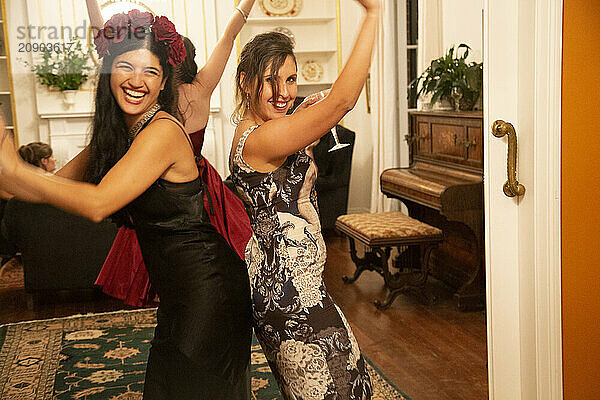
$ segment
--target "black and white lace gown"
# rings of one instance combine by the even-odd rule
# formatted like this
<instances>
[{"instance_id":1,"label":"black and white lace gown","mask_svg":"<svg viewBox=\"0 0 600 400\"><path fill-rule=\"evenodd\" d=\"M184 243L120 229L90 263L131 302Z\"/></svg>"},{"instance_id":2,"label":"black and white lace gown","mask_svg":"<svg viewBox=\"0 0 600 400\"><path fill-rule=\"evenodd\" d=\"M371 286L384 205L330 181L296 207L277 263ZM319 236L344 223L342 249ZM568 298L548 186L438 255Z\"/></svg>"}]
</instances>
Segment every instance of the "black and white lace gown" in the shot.
<instances>
[{"instance_id":1,"label":"black and white lace gown","mask_svg":"<svg viewBox=\"0 0 600 400\"><path fill-rule=\"evenodd\" d=\"M304 400L339 399L361 400L370 398L372 393L371 383L357 343L346 320L327 292L323 280L326 250L320 227L316 193L313 186L317 176L317 168L311 156L304 150L289 156L281 167L270 173L257 172L243 160L242 151L247 138L258 127L254 126L241 136L230 163L233 180L244 202L254 232L246 250L246 258L251 285L255 331L285 399Z\"/></svg>"}]
</instances>

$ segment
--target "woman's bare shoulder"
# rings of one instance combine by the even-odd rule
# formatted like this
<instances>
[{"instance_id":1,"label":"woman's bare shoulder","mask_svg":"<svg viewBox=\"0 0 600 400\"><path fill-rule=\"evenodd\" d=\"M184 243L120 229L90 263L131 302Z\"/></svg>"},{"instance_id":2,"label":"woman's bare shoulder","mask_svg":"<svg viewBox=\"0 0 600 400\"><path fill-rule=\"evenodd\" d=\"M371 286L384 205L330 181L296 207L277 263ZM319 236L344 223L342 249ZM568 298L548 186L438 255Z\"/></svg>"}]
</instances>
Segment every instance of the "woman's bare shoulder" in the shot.
<instances>
[{"instance_id":1,"label":"woman's bare shoulder","mask_svg":"<svg viewBox=\"0 0 600 400\"><path fill-rule=\"evenodd\" d=\"M140 138L145 137L144 141L159 142L171 141L178 137L184 139L185 129L179 120L170 114L164 111L159 111L152 120L138 135Z\"/></svg>"}]
</instances>

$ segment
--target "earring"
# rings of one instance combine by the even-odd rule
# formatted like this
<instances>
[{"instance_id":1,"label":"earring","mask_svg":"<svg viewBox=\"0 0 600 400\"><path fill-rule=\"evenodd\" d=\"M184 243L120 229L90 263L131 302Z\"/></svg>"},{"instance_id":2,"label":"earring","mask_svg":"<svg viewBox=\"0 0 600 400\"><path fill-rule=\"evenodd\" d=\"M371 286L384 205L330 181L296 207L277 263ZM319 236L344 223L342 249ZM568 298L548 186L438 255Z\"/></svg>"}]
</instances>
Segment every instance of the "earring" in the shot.
<instances>
[{"instance_id":1,"label":"earring","mask_svg":"<svg viewBox=\"0 0 600 400\"><path fill-rule=\"evenodd\" d=\"M246 108L248 111L251 107L250 102L250 97L249 93L246 93Z\"/></svg>"}]
</instances>

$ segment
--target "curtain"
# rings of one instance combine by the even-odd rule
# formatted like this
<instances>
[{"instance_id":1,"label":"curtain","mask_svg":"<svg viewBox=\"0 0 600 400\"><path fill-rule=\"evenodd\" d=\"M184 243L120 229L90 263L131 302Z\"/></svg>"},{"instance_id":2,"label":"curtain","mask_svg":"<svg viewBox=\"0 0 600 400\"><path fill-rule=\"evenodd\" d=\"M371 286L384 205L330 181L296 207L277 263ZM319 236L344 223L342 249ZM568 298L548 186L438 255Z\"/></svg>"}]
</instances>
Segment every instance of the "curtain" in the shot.
<instances>
[{"instance_id":1,"label":"curtain","mask_svg":"<svg viewBox=\"0 0 600 400\"><path fill-rule=\"evenodd\" d=\"M371 83L373 123L373 158L371 200L371 212L391 211L399 209L399 202L393 199L389 199L380 192L379 178L384 169L408 165L408 149L403 136L408 133L407 73L406 24L406 7L404 1L384 0L382 10L382 23L379 34L377 47L373 62Z\"/></svg>"},{"instance_id":2,"label":"curtain","mask_svg":"<svg viewBox=\"0 0 600 400\"><path fill-rule=\"evenodd\" d=\"M419 16L418 20L419 32L418 63L418 74L422 72L430 65L431 61L442 56L444 52L443 45L443 17L442 0L419 0L418 9Z\"/></svg>"}]
</instances>

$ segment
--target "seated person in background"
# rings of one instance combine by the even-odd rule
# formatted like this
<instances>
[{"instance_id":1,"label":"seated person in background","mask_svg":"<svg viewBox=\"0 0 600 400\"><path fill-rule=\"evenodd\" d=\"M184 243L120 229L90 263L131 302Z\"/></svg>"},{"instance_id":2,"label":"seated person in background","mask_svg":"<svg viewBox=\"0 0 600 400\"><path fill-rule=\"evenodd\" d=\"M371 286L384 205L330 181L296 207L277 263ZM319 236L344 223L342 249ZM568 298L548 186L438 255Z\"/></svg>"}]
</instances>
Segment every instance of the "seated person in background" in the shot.
<instances>
[{"instance_id":1,"label":"seated person in background","mask_svg":"<svg viewBox=\"0 0 600 400\"><path fill-rule=\"evenodd\" d=\"M34 142L21 146L18 150L20 157L28 163L43 169L52 174L56 169L56 163L53 155L53 151L49 144L41 142Z\"/></svg>"},{"instance_id":2,"label":"seated person in background","mask_svg":"<svg viewBox=\"0 0 600 400\"><path fill-rule=\"evenodd\" d=\"M32 165L42 169L49 173L53 173L56 169L56 164L52 148L48 144L41 142L33 142L26 145L19 146L18 153L23 160ZM0 190L0 220L4 212L4 208L7 200L13 197L12 194L2 190Z\"/></svg>"},{"instance_id":3,"label":"seated person in background","mask_svg":"<svg viewBox=\"0 0 600 400\"><path fill-rule=\"evenodd\" d=\"M53 155L53 151L49 144L41 142L33 142L26 145L19 146L18 153L21 158L28 163L44 170L49 173L53 173L56 169L56 163ZM3 265L15 255L13 246L9 245L6 238L2 235L0 237L0 265ZM7 202L13 195L5 191L0 190L0 220L2 220Z\"/></svg>"}]
</instances>

